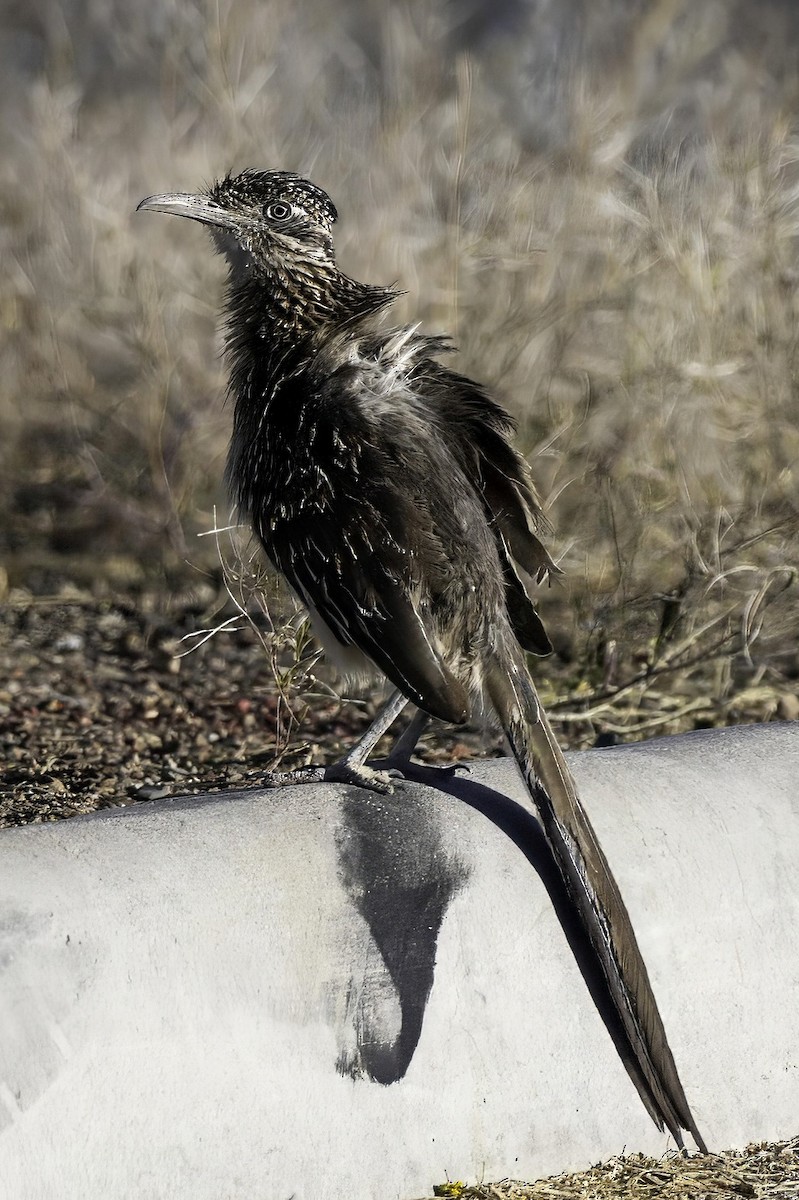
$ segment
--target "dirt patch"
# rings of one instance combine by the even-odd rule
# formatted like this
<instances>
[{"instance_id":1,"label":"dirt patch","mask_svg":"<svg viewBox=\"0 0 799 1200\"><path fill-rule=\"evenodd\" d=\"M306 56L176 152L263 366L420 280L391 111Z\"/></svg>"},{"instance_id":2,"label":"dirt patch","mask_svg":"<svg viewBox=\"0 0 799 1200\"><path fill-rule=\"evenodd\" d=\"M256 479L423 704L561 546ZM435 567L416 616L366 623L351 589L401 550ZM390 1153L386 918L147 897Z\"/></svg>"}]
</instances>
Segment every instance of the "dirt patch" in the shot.
<instances>
[{"instance_id":1,"label":"dirt patch","mask_svg":"<svg viewBox=\"0 0 799 1200\"><path fill-rule=\"evenodd\" d=\"M80 593L46 600L23 594L11 597L0 619L0 826L44 821L168 795L255 785L276 760L286 767L330 760L364 730L382 694L346 704L313 676L315 691L285 700L280 694L255 627L243 618L234 629L209 636L203 631L221 622L220 614L199 603L176 601L167 612L158 598L98 600ZM479 735L447 734L424 754L431 761L463 757L479 750Z\"/></svg>"}]
</instances>

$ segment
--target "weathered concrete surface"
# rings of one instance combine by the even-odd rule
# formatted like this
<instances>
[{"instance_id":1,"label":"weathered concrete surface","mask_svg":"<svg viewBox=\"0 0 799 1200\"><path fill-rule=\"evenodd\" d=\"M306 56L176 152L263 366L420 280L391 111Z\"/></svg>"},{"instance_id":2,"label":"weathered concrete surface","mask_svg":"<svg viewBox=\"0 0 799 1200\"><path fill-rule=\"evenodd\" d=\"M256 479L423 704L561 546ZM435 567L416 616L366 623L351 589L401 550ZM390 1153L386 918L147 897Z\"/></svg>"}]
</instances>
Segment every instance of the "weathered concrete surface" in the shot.
<instances>
[{"instance_id":1,"label":"weathered concrete surface","mask_svg":"<svg viewBox=\"0 0 799 1200\"><path fill-rule=\"evenodd\" d=\"M387 1200L421 1195L446 1177L525 1177L584 1165L624 1148L660 1152L668 1143L652 1127L590 998L540 875L534 828L511 800L521 787L509 762L490 762L445 784L463 798L411 784L386 799L341 786L164 802L0 834L0 1195L22 1200L223 1200ZM711 1148L796 1134L799 1100L799 727L786 725L722 731L570 756L574 770L633 917L689 1100Z\"/></svg>"}]
</instances>

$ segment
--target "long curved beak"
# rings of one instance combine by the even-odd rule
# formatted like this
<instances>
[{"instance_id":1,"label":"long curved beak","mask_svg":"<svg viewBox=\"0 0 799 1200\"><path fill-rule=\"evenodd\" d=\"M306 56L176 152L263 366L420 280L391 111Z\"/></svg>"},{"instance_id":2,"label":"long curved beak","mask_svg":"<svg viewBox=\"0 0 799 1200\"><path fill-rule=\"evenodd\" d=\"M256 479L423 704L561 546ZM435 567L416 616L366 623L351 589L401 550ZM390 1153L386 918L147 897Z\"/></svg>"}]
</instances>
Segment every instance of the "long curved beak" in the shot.
<instances>
[{"instance_id":1,"label":"long curved beak","mask_svg":"<svg viewBox=\"0 0 799 1200\"><path fill-rule=\"evenodd\" d=\"M192 219L210 225L228 229L234 227L236 223L230 212L207 197L188 194L166 193L147 197L138 204L136 211L149 210L172 214Z\"/></svg>"}]
</instances>

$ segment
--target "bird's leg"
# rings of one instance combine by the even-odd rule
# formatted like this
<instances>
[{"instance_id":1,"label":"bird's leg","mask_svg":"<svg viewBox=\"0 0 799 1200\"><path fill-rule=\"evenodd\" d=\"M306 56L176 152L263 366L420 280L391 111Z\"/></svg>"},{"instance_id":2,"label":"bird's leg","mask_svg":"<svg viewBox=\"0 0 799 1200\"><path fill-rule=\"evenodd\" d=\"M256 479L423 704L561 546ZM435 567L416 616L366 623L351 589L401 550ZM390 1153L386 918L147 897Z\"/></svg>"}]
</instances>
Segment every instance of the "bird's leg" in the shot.
<instances>
[{"instance_id":1,"label":"bird's leg","mask_svg":"<svg viewBox=\"0 0 799 1200\"><path fill-rule=\"evenodd\" d=\"M429 715L420 709L419 708L406 728L395 741L387 761L390 766L401 770L407 766L418 742L430 721Z\"/></svg>"},{"instance_id":2,"label":"bird's leg","mask_svg":"<svg viewBox=\"0 0 799 1200\"><path fill-rule=\"evenodd\" d=\"M366 761L377 743L409 701L399 690L395 690L383 705L363 735L341 759L327 766L301 768L294 771L269 773L263 777L264 786L273 787L313 782L343 782L353 784L381 792L392 791L391 776L386 772L378 771L368 766ZM408 757L412 749L412 745L408 751Z\"/></svg>"},{"instance_id":3,"label":"bird's leg","mask_svg":"<svg viewBox=\"0 0 799 1200\"><path fill-rule=\"evenodd\" d=\"M381 768L393 775L405 775L411 765L411 757L419 740L424 733L431 719L429 714L418 708L410 723L395 741L388 758L380 763ZM440 778L454 775L459 771L470 772L467 764L457 763L450 766L435 766L414 764L416 770L430 773Z\"/></svg>"},{"instance_id":4,"label":"bird's leg","mask_svg":"<svg viewBox=\"0 0 799 1200\"><path fill-rule=\"evenodd\" d=\"M366 761L380 739L408 703L408 699L399 690L395 690L381 708L367 730L348 752L337 762L325 769L324 779L333 781L353 783L382 792L390 792L392 788L390 775L386 772L376 770L368 766Z\"/></svg>"}]
</instances>

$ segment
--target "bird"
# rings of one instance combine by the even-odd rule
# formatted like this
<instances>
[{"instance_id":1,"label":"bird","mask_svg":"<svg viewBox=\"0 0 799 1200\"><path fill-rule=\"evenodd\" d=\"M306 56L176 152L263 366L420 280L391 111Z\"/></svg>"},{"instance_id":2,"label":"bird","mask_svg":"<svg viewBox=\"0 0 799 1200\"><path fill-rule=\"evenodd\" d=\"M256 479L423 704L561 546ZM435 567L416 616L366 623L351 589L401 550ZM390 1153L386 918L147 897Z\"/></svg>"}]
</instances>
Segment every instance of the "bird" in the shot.
<instances>
[{"instance_id":1,"label":"bird","mask_svg":"<svg viewBox=\"0 0 799 1200\"><path fill-rule=\"evenodd\" d=\"M459 726L473 715L493 711L506 736L556 866L602 971L623 1032L623 1061L651 1118L683 1147L683 1130L706 1150L684 1092L627 908L535 688L527 656L548 654L552 646L531 595L532 586L559 572L542 538L546 521L528 462L513 442L514 420L486 388L445 364L452 342L413 325L392 325L385 314L400 294L395 288L363 283L346 275L337 264L333 233L338 210L324 189L292 171L248 168L195 193L159 193L142 200L137 209L177 215L205 224L228 266L225 317L225 347L234 420L225 477L238 510L249 522L268 559L305 606L322 647L348 678L382 675L395 688L366 734L337 763L284 774L267 782L333 779L389 791L392 777L367 763L377 742L409 701L418 712L396 746L396 761L406 760L429 717Z\"/></svg>"}]
</instances>

